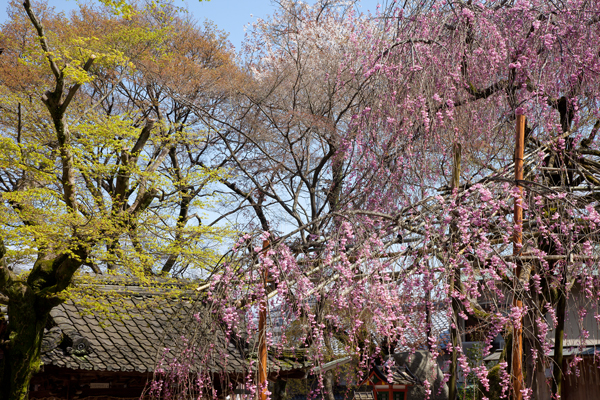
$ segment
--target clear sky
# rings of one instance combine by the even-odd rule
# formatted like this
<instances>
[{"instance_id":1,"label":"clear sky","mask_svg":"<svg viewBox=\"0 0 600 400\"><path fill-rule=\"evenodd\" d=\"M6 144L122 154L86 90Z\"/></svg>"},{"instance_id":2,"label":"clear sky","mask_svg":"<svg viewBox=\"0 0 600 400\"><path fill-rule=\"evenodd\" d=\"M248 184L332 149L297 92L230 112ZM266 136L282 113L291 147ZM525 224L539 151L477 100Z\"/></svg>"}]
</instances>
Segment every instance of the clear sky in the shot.
<instances>
[{"instance_id":1,"label":"clear sky","mask_svg":"<svg viewBox=\"0 0 600 400\"><path fill-rule=\"evenodd\" d=\"M175 4L185 7L197 20L202 21L208 19L216 23L217 27L229 33L229 39L238 51L244 38L244 26L252 22L257 18L264 18L271 14L275 10L277 6L275 2L271 0L213 0L209 1L189 0L175 0ZM77 7L77 0L47 0L49 4L53 6L58 10L68 11ZM362 0L359 5L361 11L374 11L377 5L381 0ZM0 23L5 21L7 17L6 9L8 0L0 0ZM304 0L309 3L312 0Z\"/></svg>"}]
</instances>

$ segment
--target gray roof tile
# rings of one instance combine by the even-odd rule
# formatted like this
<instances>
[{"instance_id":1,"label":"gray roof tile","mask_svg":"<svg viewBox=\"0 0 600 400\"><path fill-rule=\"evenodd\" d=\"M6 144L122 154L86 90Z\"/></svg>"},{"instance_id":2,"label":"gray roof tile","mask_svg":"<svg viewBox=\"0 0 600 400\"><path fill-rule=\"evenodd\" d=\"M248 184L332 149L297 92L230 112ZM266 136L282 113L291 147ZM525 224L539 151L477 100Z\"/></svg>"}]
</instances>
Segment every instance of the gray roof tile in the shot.
<instances>
[{"instance_id":1,"label":"gray roof tile","mask_svg":"<svg viewBox=\"0 0 600 400\"><path fill-rule=\"evenodd\" d=\"M181 344L181 336L196 337L198 349L206 349L206 343L211 343L215 345L214 355L209 363L214 369L241 372L247 371L248 363L238 348L226 340L224 334L208 315L201 319L207 323L198 325L192 315L202 311L202 302L191 302L179 299L174 305L167 302L174 301L163 295L159 296L144 287L131 285L131 291L138 293L134 298L116 301L110 300L112 293L126 293L122 284L100 286L98 303L110 304L109 314L95 316L70 300L52 310L51 315L63 334L73 339L79 337L87 339L91 353L81 358L67 352L67 341L42 354L42 361L47 364L71 368L111 371L125 371L152 372L160 359L171 360L178 354L177 349ZM144 290L148 293L143 297L138 296ZM174 349L170 352L164 353L165 348ZM302 366L303 359L299 362L293 365Z\"/></svg>"}]
</instances>

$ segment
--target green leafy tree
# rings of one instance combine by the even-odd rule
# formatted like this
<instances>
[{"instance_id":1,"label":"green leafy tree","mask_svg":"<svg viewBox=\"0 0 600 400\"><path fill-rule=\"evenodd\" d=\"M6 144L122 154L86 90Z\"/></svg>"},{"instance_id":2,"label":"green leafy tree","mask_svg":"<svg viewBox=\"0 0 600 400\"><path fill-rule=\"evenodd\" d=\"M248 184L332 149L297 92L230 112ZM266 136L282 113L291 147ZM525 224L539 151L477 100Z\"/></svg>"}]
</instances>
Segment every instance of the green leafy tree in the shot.
<instances>
[{"instance_id":1,"label":"green leafy tree","mask_svg":"<svg viewBox=\"0 0 600 400\"><path fill-rule=\"evenodd\" d=\"M96 273L121 273L145 279L158 275L180 275L196 267L198 276L207 276L217 255L218 243L230 234L229 229L204 223L202 211L212 203L211 184L226 171L209 169L190 162L196 154L209 148L202 125L178 99L184 98L205 105L222 100L239 74L225 36L209 25L199 26L173 7L150 6L143 10L115 2L105 7L84 6L68 18L43 4L33 4L26 0L21 7L14 2L9 10L9 20L1 27L0 38L4 51L0 59L0 296L8 311L3 320L0 368L0 393L8 399L26 399L30 378L40 366L40 346L50 310L67 298L67 290L82 268L90 268Z\"/></svg>"}]
</instances>

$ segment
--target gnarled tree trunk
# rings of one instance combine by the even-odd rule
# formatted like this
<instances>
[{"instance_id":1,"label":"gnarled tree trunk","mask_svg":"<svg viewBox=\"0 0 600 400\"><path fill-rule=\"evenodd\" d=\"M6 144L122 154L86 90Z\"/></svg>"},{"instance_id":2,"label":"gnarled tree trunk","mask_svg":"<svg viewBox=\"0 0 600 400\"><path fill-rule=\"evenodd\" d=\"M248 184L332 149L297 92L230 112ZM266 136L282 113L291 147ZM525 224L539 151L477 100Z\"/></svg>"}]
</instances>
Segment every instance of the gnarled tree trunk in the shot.
<instances>
[{"instance_id":1,"label":"gnarled tree trunk","mask_svg":"<svg viewBox=\"0 0 600 400\"><path fill-rule=\"evenodd\" d=\"M41 365L41 347L44 331L51 309L61 303L61 297L56 295L64 290L70 283L73 275L87 257L86 251L80 248L71 254L57 256L49 260L41 258L36 261L26 281L20 279L8 268L5 257L6 251L0 238L0 285L8 300L8 328L5 334L2 349L4 357L0 366L0 391L3 400L24 400L28 398L28 392L31 378L39 369Z\"/></svg>"}]
</instances>

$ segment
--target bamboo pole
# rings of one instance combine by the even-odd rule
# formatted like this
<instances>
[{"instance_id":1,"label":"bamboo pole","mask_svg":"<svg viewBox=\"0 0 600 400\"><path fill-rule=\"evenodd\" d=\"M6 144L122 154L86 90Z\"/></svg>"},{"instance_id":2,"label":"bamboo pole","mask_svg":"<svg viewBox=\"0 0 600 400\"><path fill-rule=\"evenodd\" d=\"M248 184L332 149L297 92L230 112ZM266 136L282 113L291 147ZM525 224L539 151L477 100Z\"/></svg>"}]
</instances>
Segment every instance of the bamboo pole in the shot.
<instances>
[{"instance_id":1,"label":"bamboo pole","mask_svg":"<svg viewBox=\"0 0 600 400\"><path fill-rule=\"evenodd\" d=\"M267 295L260 301L259 308L259 366L258 364L259 379L258 400L267 400L267 355L266 332L267 302ZM265 268L263 277L265 288L267 283L267 272ZM269 247L269 241L265 240L263 243L263 251Z\"/></svg>"},{"instance_id":2,"label":"bamboo pole","mask_svg":"<svg viewBox=\"0 0 600 400\"><path fill-rule=\"evenodd\" d=\"M522 248L522 238L523 212L521 203L523 196L523 190L520 183L523 179L524 136L526 119L524 115L517 115L515 153L515 178L518 195L514 203L514 222L515 230L513 238L513 256L519 256ZM513 329L512 363L513 395L513 400L522 400L522 391L524 384L522 365L523 352L522 321L518 322ZM515 285L518 285L522 269L520 260L516 260L516 268ZM522 309L522 301L516 292L513 302L513 306Z\"/></svg>"}]
</instances>

